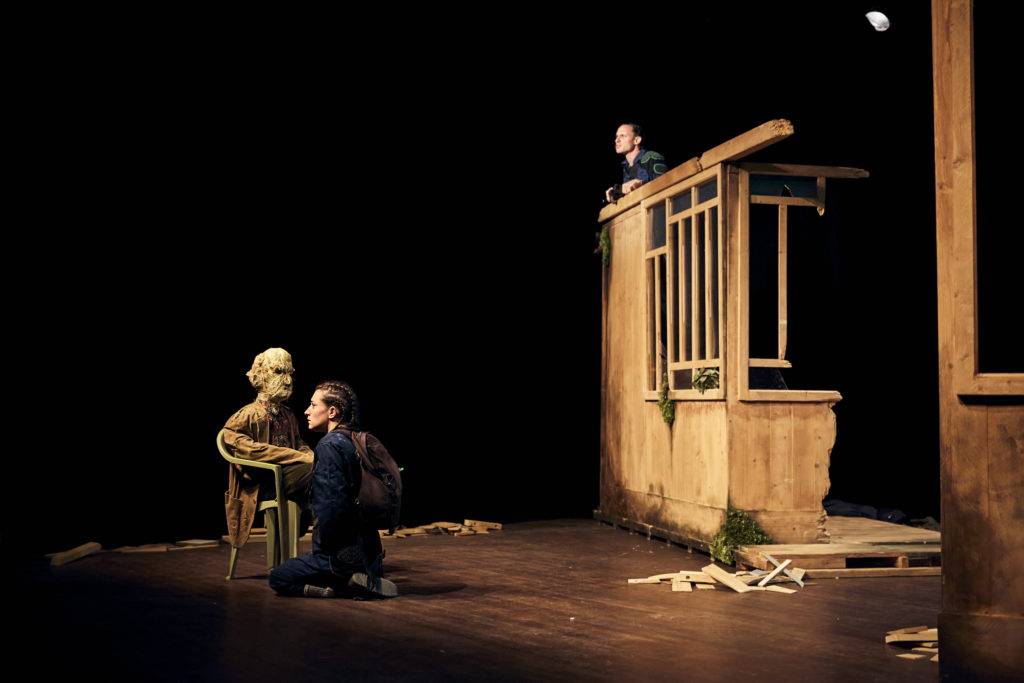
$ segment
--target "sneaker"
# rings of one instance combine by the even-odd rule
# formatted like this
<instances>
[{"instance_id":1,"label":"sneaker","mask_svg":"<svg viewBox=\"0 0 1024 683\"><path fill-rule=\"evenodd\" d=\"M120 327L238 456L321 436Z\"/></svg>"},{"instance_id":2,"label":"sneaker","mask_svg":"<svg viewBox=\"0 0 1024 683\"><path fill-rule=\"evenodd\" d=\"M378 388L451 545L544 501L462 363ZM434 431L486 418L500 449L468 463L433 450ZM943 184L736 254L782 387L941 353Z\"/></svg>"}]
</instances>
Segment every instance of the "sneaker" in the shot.
<instances>
[{"instance_id":1,"label":"sneaker","mask_svg":"<svg viewBox=\"0 0 1024 683\"><path fill-rule=\"evenodd\" d=\"M322 587L310 585L304 585L303 594L306 597L331 598L335 597L335 590L331 587Z\"/></svg>"},{"instance_id":2,"label":"sneaker","mask_svg":"<svg viewBox=\"0 0 1024 683\"><path fill-rule=\"evenodd\" d=\"M360 589L365 592L378 597L394 597L398 595L397 586L392 582L383 578L379 578L376 582L372 582L367 574L359 572L352 574L349 580L349 587Z\"/></svg>"}]
</instances>

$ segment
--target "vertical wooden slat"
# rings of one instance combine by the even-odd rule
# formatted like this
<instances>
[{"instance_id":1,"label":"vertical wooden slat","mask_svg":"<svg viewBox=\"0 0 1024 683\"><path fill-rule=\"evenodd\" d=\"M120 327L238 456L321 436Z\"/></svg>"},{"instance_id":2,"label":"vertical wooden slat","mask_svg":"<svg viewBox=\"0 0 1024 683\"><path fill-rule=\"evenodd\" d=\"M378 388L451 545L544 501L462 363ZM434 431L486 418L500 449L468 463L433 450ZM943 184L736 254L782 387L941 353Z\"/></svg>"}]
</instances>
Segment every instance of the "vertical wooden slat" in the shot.
<instances>
[{"instance_id":1,"label":"vertical wooden slat","mask_svg":"<svg viewBox=\"0 0 1024 683\"><path fill-rule=\"evenodd\" d=\"M793 454L793 434L794 406L788 403L770 403L770 441L771 445L770 466L770 483L769 510L786 510L791 507L794 487Z\"/></svg>"},{"instance_id":2,"label":"vertical wooden slat","mask_svg":"<svg viewBox=\"0 0 1024 683\"><path fill-rule=\"evenodd\" d=\"M654 310L655 324L654 328L655 334L653 351L655 355L655 390L660 390L664 371L662 363L661 345L664 339L664 331L661 326L662 320L661 312L663 304L661 294L664 275L661 257L654 256Z\"/></svg>"},{"instance_id":3,"label":"vertical wooden slat","mask_svg":"<svg viewBox=\"0 0 1024 683\"><path fill-rule=\"evenodd\" d=\"M785 359L788 339L788 206L780 203L779 208L778 242L778 359Z\"/></svg>"},{"instance_id":4,"label":"vertical wooden slat","mask_svg":"<svg viewBox=\"0 0 1024 683\"><path fill-rule=\"evenodd\" d=\"M675 258L678 227L678 222L670 224L666 218L666 268L667 272L666 291L667 300L666 305L666 323L668 327L666 335L668 346L666 353L666 362L670 362L679 358L678 347L678 325L673 325L673 320L679 320L674 315L676 304L676 288L675 275L678 271L678 261L674 261L677 267L673 269L673 259ZM670 213L669 199L665 199L665 206L666 216ZM673 224L677 226L674 231L672 228ZM670 386L674 387L670 377Z\"/></svg>"},{"instance_id":5,"label":"vertical wooden slat","mask_svg":"<svg viewBox=\"0 0 1024 683\"><path fill-rule=\"evenodd\" d=\"M736 203L737 223L735 230L737 237L738 289L735 293L737 305L737 365L739 394L738 398L742 400L749 397L749 336L750 332L749 309L749 200L749 172L739 169L738 176L738 193L730 201Z\"/></svg>"},{"instance_id":6,"label":"vertical wooden slat","mask_svg":"<svg viewBox=\"0 0 1024 683\"><path fill-rule=\"evenodd\" d=\"M726 360L726 343L728 294L730 290L726 278L728 271L726 261L728 254L726 247L726 236L728 228L729 216L727 204L732 186L730 179L726 174L726 167L722 166L719 173L720 197L718 212L717 244L718 254L718 309L716 313L719 322L718 328L717 356L719 360L719 382L721 389L725 392L727 375Z\"/></svg>"},{"instance_id":7,"label":"vertical wooden slat","mask_svg":"<svg viewBox=\"0 0 1024 683\"><path fill-rule=\"evenodd\" d=\"M688 296L688 284L686 280L686 270L685 219L681 217L678 221L678 228L676 252L678 280L677 287L677 312L679 323L679 359L683 361L687 360L685 337L687 333L687 320L685 308L686 297Z\"/></svg>"},{"instance_id":8,"label":"vertical wooden slat","mask_svg":"<svg viewBox=\"0 0 1024 683\"><path fill-rule=\"evenodd\" d=\"M699 344L702 333L702 321L697 315L699 301L698 296L699 292L698 279L698 257L699 251L697 247L698 243L697 216L694 212L691 222L691 237L690 241L691 263L691 314L692 323L691 336L692 347L691 351L692 359L697 360L699 356ZM697 203L696 188L691 188L691 200L693 204Z\"/></svg>"},{"instance_id":9,"label":"vertical wooden slat","mask_svg":"<svg viewBox=\"0 0 1024 683\"><path fill-rule=\"evenodd\" d=\"M656 295L655 288L655 263L653 258L647 258L645 268L647 291L646 304L647 320L646 331L648 340L645 373L647 377L648 390L656 390L655 380L656 364L655 358L656 332L655 299Z\"/></svg>"},{"instance_id":10,"label":"vertical wooden slat","mask_svg":"<svg viewBox=\"0 0 1024 683\"><path fill-rule=\"evenodd\" d=\"M705 359L714 357L712 338L715 327L712 320L713 312L711 286L712 274L711 209L704 209L704 260L705 264L704 271L704 289L705 313L704 317Z\"/></svg>"}]
</instances>

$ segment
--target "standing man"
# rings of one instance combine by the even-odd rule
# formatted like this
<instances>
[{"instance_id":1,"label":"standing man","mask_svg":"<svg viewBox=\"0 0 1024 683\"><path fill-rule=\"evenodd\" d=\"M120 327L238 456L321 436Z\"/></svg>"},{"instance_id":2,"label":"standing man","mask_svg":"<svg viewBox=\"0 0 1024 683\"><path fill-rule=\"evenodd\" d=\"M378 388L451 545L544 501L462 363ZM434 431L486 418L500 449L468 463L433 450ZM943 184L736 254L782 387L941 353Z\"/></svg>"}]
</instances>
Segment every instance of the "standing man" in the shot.
<instances>
[{"instance_id":1,"label":"standing man","mask_svg":"<svg viewBox=\"0 0 1024 683\"><path fill-rule=\"evenodd\" d=\"M397 585L383 577L383 551L378 530L362 521L357 509L362 471L354 444L350 437L351 430L358 428L359 414L357 397L349 385L338 380L318 383L305 414L311 431L325 433L316 446L313 470L312 507L316 519L312 551L291 559L271 571L269 585L280 595L314 597L393 597L397 595Z\"/></svg>"},{"instance_id":2,"label":"standing man","mask_svg":"<svg viewBox=\"0 0 1024 683\"><path fill-rule=\"evenodd\" d=\"M256 356L247 377L258 393L255 401L238 410L224 425L225 448L236 457L282 465L286 497L305 507L308 500L313 462L313 451L300 439L296 417L284 403L291 397L293 366L290 354L282 348L270 348ZM232 463L229 470L228 490L225 495L228 536L233 547L240 548L247 542L259 500L261 483L272 493L274 485L272 475L266 470L247 469Z\"/></svg>"},{"instance_id":3,"label":"standing man","mask_svg":"<svg viewBox=\"0 0 1024 683\"><path fill-rule=\"evenodd\" d=\"M606 200L611 203L627 193L663 174L668 170L667 162L661 154L642 148L643 130L640 125L633 123L624 123L618 127L615 137L615 152L624 156L622 163L622 183L620 187L614 186L606 189Z\"/></svg>"}]
</instances>

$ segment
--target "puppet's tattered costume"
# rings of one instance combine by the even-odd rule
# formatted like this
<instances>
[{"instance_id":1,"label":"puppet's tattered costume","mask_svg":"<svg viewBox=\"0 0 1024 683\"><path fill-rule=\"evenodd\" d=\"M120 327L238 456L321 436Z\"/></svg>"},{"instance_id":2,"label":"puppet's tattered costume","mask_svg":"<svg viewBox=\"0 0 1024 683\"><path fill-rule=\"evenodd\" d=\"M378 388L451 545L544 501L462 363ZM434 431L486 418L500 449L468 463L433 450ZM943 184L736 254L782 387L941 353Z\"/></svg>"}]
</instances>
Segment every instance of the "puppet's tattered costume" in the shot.
<instances>
[{"instance_id":1,"label":"puppet's tattered costume","mask_svg":"<svg viewBox=\"0 0 1024 683\"><path fill-rule=\"evenodd\" d=\"M248 375L251 383L259 392L257 400L236 412L224 425L225 446L235 457L283 465L287 497L305 506L309 495L313 458L312 450L301 440L295 415L282 403L291 396L293 369L290 356L284 349L272 348L258 355ZM272 479L262 480L254 477L251 471L233 463L229 470L228 491L224 494L229 541L233 547L244 547L251 530L260 494L260 482L272 488Z\"/></svg>"}]
</instances>

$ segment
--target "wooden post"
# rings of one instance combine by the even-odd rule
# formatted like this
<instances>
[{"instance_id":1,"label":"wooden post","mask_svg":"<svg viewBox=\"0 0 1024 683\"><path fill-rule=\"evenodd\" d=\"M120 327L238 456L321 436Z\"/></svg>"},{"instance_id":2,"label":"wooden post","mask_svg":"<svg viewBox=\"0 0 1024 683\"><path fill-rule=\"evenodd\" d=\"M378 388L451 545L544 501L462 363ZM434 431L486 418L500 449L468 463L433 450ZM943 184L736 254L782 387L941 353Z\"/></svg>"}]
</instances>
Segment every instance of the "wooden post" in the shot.
<instances>
[{"instance_id":1,"label":"wooden post","mask_svg":"<svg viewBox=\"0 0 1024 683\"><path fill-rule=\"evenodd\" d=\"M940 669L943 680L1020 680L1024 675L1024 577L1024 529L1020 517L1020 502L1024 497L1024 373L987 376L978 372L976 361L976 198L975 189L973 28L974 6L973 0L932 0L932 27L935 143L940 441L940 474L942 517L942 601L938 632L941 652ZM1009 296L1005 315L1015 315L1020 303ZM999 11L989 5L985 11Z\"/></svg>"}]
</instances>

